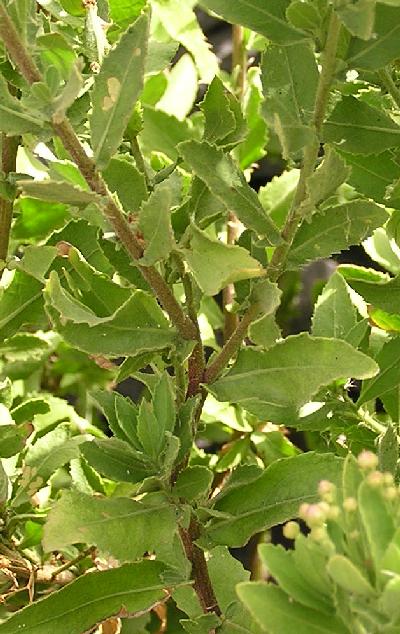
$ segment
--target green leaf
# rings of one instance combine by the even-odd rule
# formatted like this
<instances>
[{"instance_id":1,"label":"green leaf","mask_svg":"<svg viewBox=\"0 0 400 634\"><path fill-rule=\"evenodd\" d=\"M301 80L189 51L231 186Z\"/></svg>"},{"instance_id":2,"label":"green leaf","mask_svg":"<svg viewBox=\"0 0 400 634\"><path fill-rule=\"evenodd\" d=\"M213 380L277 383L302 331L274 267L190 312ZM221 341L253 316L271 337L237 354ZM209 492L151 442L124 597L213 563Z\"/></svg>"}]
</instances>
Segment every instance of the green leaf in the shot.
<instances>
[{"instance_id":1,"label":"green leaf","mask_svg":"<svg viewBox=\"0 0 400 634\"><path fill-rule=\"evenodd\" d=\"M320 165L307 181L307 198L304 205L309 215L323 202L335 193L339 186L348 180L351 169L347 167L345 162L330 145L325 148L325 154L324 159ZM305 214L305 209L302 213Z\"/></svg>"},{"instance_id":2,"label":"green leaf","mask_svg":"<svg viewBox=\"0 0 400 634\"><path fill-rule=\"evenodd\" d=\"M185 500L190 501L196 500L196 498L203 498L208 495L213 479L213 474L211 470L204 466L198 465L190 466L180 472L174 488L174 492L176 496Z\"/></svg>"},{"instance_id":3,"label":"green leaf","mask_svg":"<svg viewBox=\"0 0 400 634\"><path fill-rule=\"evenodd\" d=\"M204 36L192 7L194 3L186 0L168 0L168 3L163 0L154 0L153 5L154 13L164 28L172 39L177 41L188 51L192 54L199 71L201 81L205 83L209 83L218 71L218 64L217 60Z\"/></svg>"},{"instance_id":4,"label":"green leaf","mask_svg":"<svg viewBox=\"0 0 400 634\"><path fill-rule=\"evenodd\" d=\"M340 144L342 151L358 154L367 154L379 153L389 148L400 146L400 127L384 112L352 96L345 96L336 106L323 128L323 141Z\"/></svg>"},{"instance_id":5,"label":"green leaf","mask_svg":"<svg viewBox=\"0 0 400 634\"><path fill-rule=\"evenodd\" d=\"M112 315L105 317L99 317L62 288L57 274L53 271L45 290L47 309L56 326L57 330L68 343L90 354L100 354L108 356L129 356L146 351L164 349L174 344L176 338L175 331L168 327L168 323L154 299L142 291L138 290L133 292L130 298L117 310Z\"/></svg>"},{"instance_id":6,"label":"green leaf","mask_svg":"<svg viewBox=\"0 0 400 634\"><path fill-rule=\"evenodd\" d=\"M145 461L145 456L134 450L125 442L117 438L110 438L84 443L80 448L81 452L89 464L98 472L111 480L134 483L139 482L146 477L155 474Z\"/></svg>"},{"instance_id":7,"label":"green leaf","mask_svg":"<svg viewBox=\"0 0 400 634\"><path fill-rule=\"evenodd\" d=\"M307 36L301 31L295 28L287 22L285 12L290 3L289 0L275 0L267 5L263 0L236 0L234 3L229 0L202 0L200 4L206 8L217 13L227 21L236 24L241 24L263 35L273 42L284 45L290 44L304 40Z\"/></svg>"},{"instance_id":8,"label":"green leaf","mask_svg":"<svg viewBox=\"0 0 400 634\"><path fill-rule=\"evenodd\" d=\"M295 559L292 551L286 550L281 546L277 546L272 544L261 544L258 549L259 555L261 560L268 572L276 581L282 590L298 603L313 609L331 614L333 613L333 605L327 605L322 594L317 593L314 589L301 574L301 569L297 568Z\"/></svg>"},{"instance_id":9,"label":"green leaf","mask_svg":"<svg viewBox=\"0 0 400 634\"><path fill-rule=\"evenodd\" d=\"M346 634L350 631L345 627L344 623L333 616L329 617L322 613L292 601L280 588L261 582L250 582L237 585L237 592L239 597L256 620L262 627L264 631L269 631L275 634L286 632L295 632L299 634Z\"/></svg>"},{"instance_id":10,"label":"green leaf","mask_svg":"<svg viewBox=\"0 0 400 634\"><path fill-rule=\"evenodd\" d=\"M191 113L197 95L198 85L198 79L196 67L192 58L189 54L184 54L171 69L168 78L168 84L166 90L157 104L157 108L165 112L174 116L179 120L183 120Z\"/></svg>"},{"instance_id":11,"label":"green leaf","mask_svg":"<svg viewBox=\"0 0 400 634\"><path fill-rule=\"evenodd\" d=\"M398 176L398 165L388 150L379 154L362 155L360 154L351 154L343 152L338 148L340 154L351 168L351 171L347 181L351 185L361 194L378 202L383 204L387 204L386 195L386 190Z\"/></svg>"},{"instance_id":12,"label":"green leaf","mask_svg":"<svg viewBox=\"0 0 400 634\"><path fill-rule=\"evenodd\" d=\"M146 0L108 0L110 18L113 22L115 24L123 30L127 29L139 16L141 12L146 6Z\"/></svg>"},{"instance_id":13,"label":"green leaf","mask_svg":"<svg viewBox=\"0 0 400 634\"><path fill-rule=\"evenodd\" d=\"M330 558L327 564L327 570L331 578L346 591L359 595L369 597L374 597L375 591L367 579L351 560L342 555L336 554Z\"/></svg>"},{"instance_id":14,"label":"green leaf","mask_svg":"<svg viewBox=\"0 0 400 634\"><path fill-rule=\"evenodd\" d=\"M382 594L381 599L383 609L390 618L394 621L398 622L400 615L400 579L398 576L389 580L384 589Z\"/></svg>"},{"instance_id":15,"label":"green leaf","mask_svg":"<svg viewBox=\"0 0 400 634\"><path fill-rule=\"evenodd\" d=\"M260 188L258 195L262 205L277 227L281 228L283 226L291 206L298 183L300 170L296 169L283 172L280 176L276 176L265 186Z\"/></svg>"},{"instance_id":16,"label":"green leaf","mask_svg":"<svg viewBox=\"0 0 400 634\"><path fill-rule=\"evenodd\" d=\"M20 424L28 421L32 421L34 417L38 414L46 414L50 409L48 402L42 398L38 397L36 398L30 398L24 401L20 404L12 409L11 412L12 417L16 424Z\"/></svg>"},{"instance_id":17,"label":"green leaf","mask_svg":"<svg viewBox=\"0 0 400 634\"><path fill-rule=\"evenodd\" d=\"M370 201L354 200L349 202L331 207L313 216L310 222L303 222L296 235L289 253L288 266L295 269L302 264L331 255L358 243L363 240L386 221L388 216L385 209Z\"/></svg>"},{"instance_id":18,"label":"green leaf","mask_svg":"<svg viewBox=\"0 0 400 634\"><path fill-rule=\"evenodd\" d=\"M253 534L297 516L300 503L318 500L317 492L319 480L327 479L338 484L341 473L341 461L332 454L315 454L310 452L293 457L277 460L259 475L248 482L237 482L231 487L227 486L214 500L214 509L224 514L222 518L214 518L207 529L207 534L214 542L232 547L242 546Z\"/></svg>"},{"instance_id":19,"label":"green leaf","mask_svg":"<svg viewBox=\"0 0 400 634\"><path fill-rule=\"evenodd\" d=\"M18 135L26 133L32 133L38 135L43 131L44 122L38 113L32 113L27 109L23 107L18 99L10 94L6 81L2 75L0 75L0 130L8 135Z\"/></svg>"},{"instance_id":20,"label":"green leaf","mask_svg":"<svg viewBox=\"0 0 400 634\"><path fill-rule=\"evenodd\" d=\"M361 516L369 549L375 568L379 569L381 560L395 533L396 527L392 511L388 507L383 497L381 490L371 487L366 480L360 486L358 492L358 498L359 512Z\"/></svg>"},{"instance_id":21,"label":"green leaf","mask_svg":"<svg viewBox=\"0 0 400 634\"><path fill-rule=\"evenodd\" d=\"M15 426L17 425L1 423L0 428L0 458L8 458L20 452L24 446L24 433ZM0 406L0 415L1 411L2 406Z\"/></svg>"},{"instance_id":22,"label":"green leaf","mask_svg":"<svg viewBox=\"0 0 400 634\"><path fill-rule=\"evenodd\" d=\"M143 255L140 261L144 266L150 266L161 260L166 260L169 256L175 244L171 223L171 209L173 202L173 191L171 182L167 179L157 186L152 193L147 201L143 204L139 214L139 228L143 235L146 244Z\"/></svg>"},{"instance_id":23,"label":"green leaf","mask_svg":"<svg viewBox=\"0 0 400 634\"><path fill-rule=\"evenodd\" d=\"M149 14L146 12L141 15L132 26L128 28L115 47L107 56L102 65L100 73L96 75L92 98L93 108L90 120L92 145L96 162L99 169L104 169L108 164L112 156L117 150L122 140L124 132L137 99L143 87L144 66L147 52L147 43L149 23Z\"/></svg>"},{"instance_id":24,"label":"green leaf","mask_svg":"<svg viewBox=\"0 0 400 634\"><path fill-rule=\"evenodd\" d=\"M225 617L226 629L222 628L221 632L229 633L229 626L232 632L250 632L246 629L249 625L248 616L238 600L235 590L237 583L248 581L250 576L249 572L243 568L242 564L232 556L226 546L217 546L208 552L207 566L211 582L219 605ZM241 627L235 627L236 624Z\"/></svg>"},{"instance_id":25,"label":"green leaf","mask_svg":"<svg viewBox=\"0 0 400 634\"><path fill-rule=\"evenodd\" d=\"M40 181L32 180L19 180L18 185L26 195L35 198L49 202L61 203L80 207L85 206L91 203L102 203L102 198L93 192L86 190L63 181L44 180Z\"/></svg>"},{"instance_id":26,"label":"green leaf","mask_svg":"<svg viewBox=\"0 0 400 634\"><path fill-rule=\"evenodd\" d=\"M325 286L323 292L319 296L314 309L314 313L312 321L312 332L313 336L330 337L347 340L348 335L357 323L356 310L351 301L348 287L342 276L336 271L331 277Z\"/></svg>"},{"instance_id":27,"label":"green leaf","mask_svg":"<svg viewBox=\"0 0 400 634\"><path fill-rule=\"evenodd\" d=\"M256 194L247 183L231 157L223 153L223 151L206 142L188 141L179 145L179 152L195 173L207 186L213 195L231 211L235 213L244 224L268 240L269 244L278 244L281 240L278 230L270 219L265 213Z\"/></svg>"},{"instance_id":28,"label":"green leaf","mask_svg":"<svg viewBox=\"0 0 400 634\"><path fill-rule=\"evenodd\" d=\"M185 250L185 257L197 283L205 294L211 296L215 295L230 283L241 280L262 276L264 271L258 261L251 257L246 249L235 245L227 245L218 240L212 240L203 232L192 225L192 232L190 248Z\"/></svg>"},{"instance_id":29,"label":"green leaf","mask_svg":"<svg viewBox=\"0 0 400 634\"><path fill-rule=\"evenodd\" d=\"M155 552L159 544L171 544L176 524L174 508L164 498L155 503L146 503L146 498L141 502L126 498L97 498L82 494L72 490L63 493L49 513L44 529L43 546L46 552L63 549L67 546L83 542L90 545L94 545L103 553L116 558L121 562L131 561L143 556L146 551Z\"/></svg>"},{"instance_id":30,"label":"green leaf","mask_svg":"<svg viewBox=\"0 0 400 634\"><path fill-rule=\"evenodd\" d=\"M373 260L392 273L396 275L400 273L400 252L397 248L397 245L392 242L385 228L379 226L368 239L363 242L363 247L366 252Z\"/></svg>"},{"instance_id":31,"label":"green leaf","mask_svg":"<svg viewBox=\"0 0 400 634\"><path fill-rule=\"evenodd\" d=\"M56 631L60 634L79 634L111 616L119 614L122 610L132 614L149 610L165 597L164 584L159 578L166 568L157 561L143 561L138 563L124 565L115 569L98 572L92 572L77 579L60 590L49 595L45 598L35 602L14 614L0 625L0 634L20 634L21 630L28 634L42 634L46 631Z\"/></svg>"},{"instance_id":32,"label":"green leaf","mask_svg":"<svg viewBox=\"0 0 400 634\"><path fill-rule=\"evenodd\" d=\"M143 448L144 453L153 461L157 463L158 458L165 441L165 433L154 413L154 411L151 403L144 401L142 401L139 411L137 429L137 434Z\"/></svg>"},{"instance_id":33,"label":"green leaf","mask_svg":"<svg viewBox=\"0 0 400 634\"><path fill-rule=\"evenodd\" d=\"M262 68L262 79L265 97L263 112L267 122L273 127L281 143L284 159L299 153L305 145L312 143L315 139L315 131L312 124L312 120L319 74L314 54L309 44L300 42L287 46L269 45L263 55Z\"/></svg>"},{"instance_id":34,"label":"green leaf","mask_svg":"<svg viewBox=\"0 0 400 634\"><path fill-rule=\"evenodd\" d=\"M386 277L380 277L379 281L373 278L365 279L358 277L359 274L363 274L363 269L358 267L353 271L358 276L351 275L345 275L346 279L351 287L364 298L367 303L372 305L374 308L378 308L391 314L394 308L400 306L400 275L392 278L388 281Z\"/></svg>"},{"instance_id":35,"label":"green leaf","mask_svg":"<svg viewBox=\"0 0 400 634\"><path fill-rule=\"evenodd\" d=\"M178 157L177 145L182 142L193 137L193 130L189 120L180 121L175 117L150 106L144 106L143 110L144 116L144 125L143 130L140 134L140 138L144 152L149 154L153 151L158 151L167 155L171 160L176 161Z\"/></svg>"},{"instance_id":36,"label":"green leaf","mask_svg":"<svg viewBox=\"0 0 400 634\"><path fill-rule=\"evenodd\" d=\"M400 14L400 7L391 7L379 2L376 5L376 17L373 29L373 37L366 41L354 38L350 42L347 54L347 63L349 68L353 68L367 70L376 70L385 66L398 57L400 53L399 40L400 26L399 22Z\"/></svg>"},{"instance_id":37,"label":"green leaf","mask_svg":"<svg viewBox=\"0 0 400 634\"><path fill-rule=\"evenodd\" d=\"M322 387L340 378L368 378L376 375L379 369L377 365L372 359L357 351L344 341L310 336L306 333L288 337L265 352L248 349L242 350L239 354L236 362L228 373L214 383L210 389L219 400L239 403L260 417L265 417L280 423L293 417L298 408L306 403Z\"/></svg>"},{"instance_id":38,"label":"green leaf","mask_svg":"<svg viewBox=\"0 0 400 634\"><path fill-rule=\"evenodd\" d=\"M378 444L379 469L383 472L391 473L395 478L397 473L397 466L399 455L399 444L396 431L393 425L389 424L385 433L380 436Z\"/></svg>"},{"instance_id":39,"label":"green leaf","mask_svg":"<svg viewBox=\"0 0 400 634\"><path fill-rule=\"evenodd\" d=\"M155 415L161 428L165 431L173 432L174 430L176 417L175 402L175 394L173 388L172 382L166 371L161 376L155 387L152 401Z\"/></svg>"},{"instance_id":40,"label":"green leaf","mask_svg":"<svg viewBox=\"0 0 400 634\"><path fill-rule=\"evenodd\" d=\"M30 447L26 454L25 459L26 464L35 471L35 475L41 477L45 483L51 475L59 468L74 458L78 457L80 445L87 440L87 436L82 435L71 437L71 433L69 424L63 423L48 433L41 437Z\"/></svg>"},{"instance_id":41,"label":"green leaf","mask_svg":"<svg viewBox=\"0 0 400 634\"><path fill-rule=\"evenodd\" d=\"M303 2L303 0L295 0L291 2L286 11L286 16L289 22L295 27L300 30L309 31L315 35L319 35L322 24L323 16L321 14L321 8L312 4L307 2Z\"/></svg>"},{"instance_id":42,"label":"green leaf","mask_svg":"<svg viewBox=\"0 0 400 634\"><path fill-rule=\"evenodd\" d=\"M205 118L204 135L204 139L211 143L216 143L218 144L234 130L236 126L236 121L235 116L230 106L230 99L222 81L218 76L215 76L208 89L200 106Z\"/></svg>"},{"instance_id":43,"label":"green leaf","mask_svg":"<svg viewBox=\"0 0 400 634\"><path fill-rule=\"evenodd\" d=\"M376 357L376 361L379 365L380 371L375 377L363 382L361 393L357 403L360 406L367 402L383 395L387 392L392 390L400 384L400 337L396 337L386 342Z\"/></svg>"},{"instance_id":44,"label":"green leaf","mask_svg":"<svg viewBox=\"0 0 400 634\"><path fill-rule=\"evenodd\" d=\"M143 174L130 162L121 156L112 158L107 167L103 172L103 176L111 192L117 193L119 200L125 211L130 212L137 212L143 201L147 199L147 192L146 183Z\"/></svg>"},{"instance_id":45,"label":"green leaf","mask_svg":"<svg viewBox=\"0 0 400 634\"><path fill-rule=\"evenodd\" d=\"M141 446L136 434L137 420L137 408L128 398L124 398L119 392L96 390L90 394L92 398L99 407L107 419L110 429L116 437L132 445L135 450L140 450Z\"/></svg>"},{"instance_id":46,"label":"green leaf","mask_svg":"<svg viewBox=\"0 0 400 634\"><path fill-rule=\"evenodd\" d=\"M58 204L33 198L21 197L16 204L19 212L12 230L12 234L16 239L23 240L34 238L41 238L46 236L53 231L63 226L69 213L68 207L63 204Z\"/></svg>"},{"instance_id":47,"label":"green leaf","mask_svg":"<svg viewBox=\"0 0 400 634\"><path fill-rule=\"evenodd\" d=\"M30 276L20 271L16 271L11 283L0 298L0 340L7 339L16 333L24 325L30 325L38 327L46 323L43 307L42 290L42 284Z\"/></svg>"},{"instance_id":48,"label":"green leaf","mask_svg":"<svg viewBox=\"0 0 400 634\"><path fill-rule=\"evenodd\" d=\"M265 349L271 348L281 336L281 331L276 322L274 313L269 315L265 315L251 324L249 333L251 339L256 345L260 345Z\"/></svg>"},{"instance_id":49,"label":"green leaf","mask_svg":"<svg viewBox=\"0 0 400 634\"><path fill-rule=\"evenodd\" d=\"M375 14L376 0L357 0L353 3L346 3L342 6L338 5L335 9L340 19L351 34L363 40L370 40L373 35L375 36L375 30L374 26L375 20Z\"/></svg>"}]
</instances>

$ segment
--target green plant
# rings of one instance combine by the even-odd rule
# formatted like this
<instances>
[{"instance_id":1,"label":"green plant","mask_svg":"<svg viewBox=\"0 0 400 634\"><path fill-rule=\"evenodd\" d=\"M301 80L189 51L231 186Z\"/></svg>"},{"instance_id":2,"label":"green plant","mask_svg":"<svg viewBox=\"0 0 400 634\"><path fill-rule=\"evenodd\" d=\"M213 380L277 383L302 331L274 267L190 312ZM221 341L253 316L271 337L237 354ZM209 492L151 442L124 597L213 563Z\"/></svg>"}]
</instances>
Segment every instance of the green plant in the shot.
<instances>
[{"instance_id":1,"label":"green plant","mask_svg":"<svg viewBox=\"0 0 400 634\"><path fill-rule=\"evenodd\" d=\"M395 485L393 474L375 470L378 460L375 454L365 451L359 455L358 464L351 454L346 458L340 490L327 481L321 481L319 487L321 501L316 504L302 504L298 513L311 530L305 538L296 522L287 523L284 530L287 537L296 540L294 550L286 551L280 546L264 544L259 547L261 559L280 586L260 582L240 583L237 594L266 631L279 632L352 632L361 634L377 632L398 632L400 623L399 604L399 488Z\"/></svg>"},{"instance_id":2,"label":"green plant","mask_svg":"<svg viewBox=\"0 0 400 634\"><path fill-rule=\"evenodd\" d=\"M318 482L328 480L340 489L344 459L362 449L377 449L380 469L397 478L399 402L399 149L400 143L398 69L400 8L395 0L292 0L204 0L200 5L234 24L234 67L231 75L221 72L198 24L192 0L61 0L2 0L0 4L0 118L2 170L0 181L0 345L2 382L0 386L1 615L0 633L81 634L85 631L159 632L258 632L260 619L264 630L286 634L257 613L251 622L234 589L250 576L228 551L272 527L296 518L300 502L316 502ZM359 244L384 271L343 264L330 278L315 302L311 331L286 336L288 313L294 309L293 290L303 265ZM287 169L256 194L247 182L264 153L282 155ZM128 377L143 387L135 403L114 389ZM302 451L288 435L288 428L304 433L307 451ZM348 396L353 380L364 381L355 402ZM261 64L247 68L249 51L262 53ZM208 84L202 102L195 108L199 83ZM186 50L172 66L179 44ZM219 448L204 452L202 443Z\"/></svg>"}]
</instances>

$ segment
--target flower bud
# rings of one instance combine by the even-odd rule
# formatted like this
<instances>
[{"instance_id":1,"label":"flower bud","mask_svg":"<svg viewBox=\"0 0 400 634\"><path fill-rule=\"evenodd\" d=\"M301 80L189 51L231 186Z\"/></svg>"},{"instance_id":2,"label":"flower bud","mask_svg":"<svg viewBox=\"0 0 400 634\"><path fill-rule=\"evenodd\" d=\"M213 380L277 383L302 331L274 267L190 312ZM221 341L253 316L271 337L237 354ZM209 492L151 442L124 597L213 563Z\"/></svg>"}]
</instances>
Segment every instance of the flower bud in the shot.
<instances>
[{"instance_id":1,"label":"flower bud","mask_svg":"<svg viewBox=\"0 0 400 634\"><path fill-rule=\"evenodd\" d=\"M309 535L312 540L317 542L321 542L326 538L327 534L325 528L321 527L313 527Z\"/></svg>"},{"instance_id":2,"label":"flower bud","mask_svg":"<svg viewBox=\"0 0 400 634\"><path fill-rule=\"evenodd\" d=\"M340 510L338 506L337 505L334 505L330 506L328 514L328 519L333 520L339 519L338 518L340 514Z\"/></svg>"},{"instance_id":3,"label":"flower bud","mask_svg":"<svg viewBox=\"0 0 400 634\"><path fill-rule=\"evenodd\" d=\"M386 499L391 501L392 500L396 499L398 492L396 487L392 486L389 487L388 487L383 491L383 495L385 498Z\"/></svg>"},{"instance_id":4,"label":"flower bud","mask_svg":"<svg viewBox=\"0 0 400 634\"><path fill-rule=\"evenodd\" d=\"M369 486L373 488L379 488L383 483L383 474L379 471L372 471L372 472L368 474L366 480Z\"/></svg>"},{"instance_id":5,"label":"flower bud","mask_svg":"<svg viewBox=\"0 0 400 634\"><path fill-rule=\"evenodd\" d=\"M383 481L385 485L392 486L394 483L394 478L392 474L388 472L385 472L383 475Z\"/></svg>"},{"instance_id":6,"label":"flower bud","mask_svg":"<svg viewBox=\"0 0 400 634\"><path fill-rule=\"evenodd\" d=\"M308 508L305 519L306 522L310 528L322 526L326 519L326 515L323 509L320 508L318 504L311 504Z\"/></svg>"},{"instance_id":7,"label":"flower bud","mask_svg":"<svg viewBox=\"0 0 400 634\"><path fill-rule=\"evenodd\" d=\"M284 525L283 529L283 533L284 537L288 539L293 540L299 535L300 531L300 527L298 523L294 521L289 521Z\"/></svg>"},{"instance_id":8,"label":"flower bud","mask_svg":"<svg viewBox=\"0 0 400 634\"><path fill-rule=\"evenodd\" d=\"M353 512L357 509L358 505L357 500L353 497L349 497L344 499L343 504L343 508L348 512Z\"/></svg>"},{"instance_id":9,"label":"flower bud","mask_svg":"<svg viewBox=\"0 0 400 634\"><path fill-rule=\"evenodd\" d=\"M378 465L378 457L372 452L367 450L363 450L359 455L357 459L358 464L361 469L368 470L376 469Z\"/></svg>"}]
</instances>

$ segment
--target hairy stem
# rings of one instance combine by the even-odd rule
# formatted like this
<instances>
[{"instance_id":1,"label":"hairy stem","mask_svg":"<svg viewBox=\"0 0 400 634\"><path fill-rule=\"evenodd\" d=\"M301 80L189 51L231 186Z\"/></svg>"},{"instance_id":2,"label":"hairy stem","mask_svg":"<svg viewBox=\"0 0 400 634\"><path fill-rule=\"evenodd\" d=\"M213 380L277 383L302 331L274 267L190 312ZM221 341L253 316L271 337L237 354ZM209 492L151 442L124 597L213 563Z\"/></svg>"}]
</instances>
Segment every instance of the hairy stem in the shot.
<instances>
[{"instance_id":1,"label":"hairy stem","mask_svg":"<svg viewBox=\"0 0 400 634\"><path fill-rule=\"evenodd\" d=\"M79 169L92 191L104 197L105 203L102 210L128 254L136 261L142 256L143 250L140 242L128 222L123 212L110 193L103 179L96 169L95 163L86 153L69 121L65 119L59 123L53 121L53 128ZM138 266L141 272L173 323L185 339L196 338L196 330L191 320L187 318L168 285L155 267ZM13 23L3 5L0 3L0 35L12 60L29 83L35 83L42 79L39 71L24 45L15 28Z\"/></svg>"},{"instance_id":2,"label":"hairy stem","mask_svg":"<svg viewBox=\"0 0 400 634\"><path fill-rule=\"evenodd\" d=\"M392 75L388 68L382 68L378 74L381 80L388 92L392 97L397 106L400 108L400 90L395 83L392 77Z\"/></svg>"},{"instance_id":3,"label":"hairy stem","mask_svg":"<svg viewBox=\"0 0 400 634\"><path fill-rule=\"evenodd\" d=\"M139 171L143 174L146 184L148 190L150 190L151 186L146 166L142 152L139 145L137 137L133 136L130 140L130 146L132 155L135 161L137 167Z\"/></svg>"},{"instance_id":4,"label":"hairy stem","mask_svg":"<svg viewBox=\"0 0 400 634\"><path fill-rule=\"evenodd\" d=\"M224 346L220 352L209 365L206 369L204 379L207 384L213 383L226 366L232 357L237 351L246 335L248 328L257 315L259 311L258 305L254 304L247 311L242 318L233 334Z\"/></svg>"},{"instance_id":5,"label":"hairy stem","mask_svg":"<svg viewBox=\"0 0 400 634\"><path fill-rule=\"evenodd\" d=\"M337 15L332 10L325 49L321 58L321 70L317 90L314 109L313 122L317 138L305 148L303 156L303 163L297 188L289 214L282 232L283 244L276 248L267 269L267 277L272 281L277 281L284 270L288 254L294 238L302 220L302 211L301 206L307 195L306 183L308 179L313 173L318 156L321 130L325 115L330 91L336 67L336 57L341 25ZM257 307L253 305L245 313L234 332L221 351L206 369L205 376L205 383L212 383L218 376L239 348L249 326L258 314Z\"/></svg>"},{"instance_id":6,"label":"hairy stem","mask_svg":"<svg viewBox=\"0 0 400 634\"><path fill-rule=\"evenodd\" d=\"M13 201L0 197L0 278L5 266L4 262L7 259L13 210ZM16 172L16 159L19 142L19 137L13 136L9 137L2 133L1 138L1 168L6 178L10 172Z\"/></svg>"},{"instance_id":7,"label":"hairy stem","mask_svg":"<svg viewBox=\"0 0 400 634\"><path fill-rule=\"evenodd\" d=\"M282 232L283 244L276 248L273 255L267 271L268 278L272 281L277 281L284 269L287 257L294 238L302 220L302 205L307 195L307 182L314 170L319 150L321 129L325 116L328 100L336 66L336 57L341 25L336 13L332 10L325 49L321 58L321 71L318 84L314 109L313 121L316 137L304 150L303 157L303 163L300 173L300 178L289 214Z\"/></svg>"},{"instance_id":8,"label":"hairy stem","mask_svg":"<svg viewBox=\"0 0 400 634\"><path fill-rule=\"evenodd\" d=\"M194 581L194 587L204 613L213 612L221 616L221 611L214 593L208 571L204 553L195 543L200 535L199 526L192 517L188 530L180 527L180 534L187 558L192 563L192 577Z\"/></svg>"}]
</instances>

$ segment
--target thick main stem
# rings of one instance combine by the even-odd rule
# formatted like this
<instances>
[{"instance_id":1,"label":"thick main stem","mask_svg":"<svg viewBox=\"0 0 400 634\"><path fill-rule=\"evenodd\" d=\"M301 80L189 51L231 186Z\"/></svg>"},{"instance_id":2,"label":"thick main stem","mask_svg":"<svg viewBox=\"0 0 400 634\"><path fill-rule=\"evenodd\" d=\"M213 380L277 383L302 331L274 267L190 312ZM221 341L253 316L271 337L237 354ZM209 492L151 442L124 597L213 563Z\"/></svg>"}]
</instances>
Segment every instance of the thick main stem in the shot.
<instances>
[{"instance_id":1,"label":"thick main stem","mask_svg":"<svg viewBox=\"0 0 400 634\"><path fill-rule=\"evenodd\" d=\"M8 251L13 211L13 201L0 196L0 278L4 269ZM9 137L2 133L1 138L1 167L2 171L6 177L11 172L16 172L16 159L19 142L19 137L13 136Z\"/></svg>"},{"instance_id":2,"label":"thick main stem","mask_svg":"<svg viewBox=\"0 0 400 634\"><path fill-rule=\"evenodd\" d=\"M208 572L207 565L203 551L196 545L195 541L199 538L200 534L199 528L196 522L192 519L188 529L181 528L180 533L186 556L192 565L192 575L194 582L194 587L204 613L213 612L221 616L221 611L214 593L210 578Z\"/></svg>"},{"instance_id":3,"label":"thick main stem","mask_svg":"<svg viewBox=\"0 0 400 634\"><path fill-rule=\"evenodd\" d=\"M70 154L92 191L104 197L105 201L102 211L109 221L122 244L133 260L138 261L144 252L140 243L120 208L114 200L91 158L87 156L76 134L68 120L64 119L61 123L53 122L53 128ZM145 267L138 265L144 277L149 284L159 301L182 336L186 339L196 338L196 330L191 320L187 318L166 282L154 267ZM41 74L25 48L4 6L0 3L0 35L12 60L19 69L26 80L31 84L42 80Z\"/></svg>"}]
</instances>

